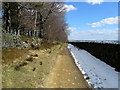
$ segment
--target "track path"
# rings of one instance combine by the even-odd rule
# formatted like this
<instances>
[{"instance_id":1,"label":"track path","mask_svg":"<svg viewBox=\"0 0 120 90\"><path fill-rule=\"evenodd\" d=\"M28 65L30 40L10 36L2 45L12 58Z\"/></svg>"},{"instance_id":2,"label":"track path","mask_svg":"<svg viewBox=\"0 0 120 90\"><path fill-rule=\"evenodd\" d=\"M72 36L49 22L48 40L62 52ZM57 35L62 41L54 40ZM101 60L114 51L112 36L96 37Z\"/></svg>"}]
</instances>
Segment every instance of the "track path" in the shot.
<instances>
[{"instance_id":1,"label":"track path","mask_svg":"<svg viewBox=\"0 0 120 90\"><path fill-rule=\"evenodd\" d=\"M58 55L56 59L56 62L54 67L51 71L50 74L49 74L44 82L44 87L47 88L90 88L90 87L87 83L83 77L82 73L79 70L76 66L72 57L70 54L69 50L67 49L67 45L64 45L60 53L58 53Z\"/></svg>"}]
</instances>

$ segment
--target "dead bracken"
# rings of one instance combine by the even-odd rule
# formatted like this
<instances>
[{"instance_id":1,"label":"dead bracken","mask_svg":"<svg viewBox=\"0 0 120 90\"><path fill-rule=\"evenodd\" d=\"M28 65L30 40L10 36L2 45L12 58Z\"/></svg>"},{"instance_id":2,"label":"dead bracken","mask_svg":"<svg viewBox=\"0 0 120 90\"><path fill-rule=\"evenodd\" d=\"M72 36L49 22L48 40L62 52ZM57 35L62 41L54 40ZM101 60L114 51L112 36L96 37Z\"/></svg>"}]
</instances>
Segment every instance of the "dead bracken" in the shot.
<instances>
[{"instance_id":1,"label":"dead bracken","mask_svg":"<svg viewBox=\"0 0 120 90\"><path fill-rule=\"evenodd\" d=\"M35 55L29 55L32 57L38 57L38 54L33 54Z\"/></svg>"},{"instance_id":2,"label":"dead bracken","mask_svg":"<svg viewBox=\"0 0 120 90\"><path fill-rule=\"evenodd\" d=\"M41 60L40 65L42 65L42 61Z\"/></svg>"},{"instance_id":3,"label":"dead bracken","mask_svg":"<svg viewBox=\"0 0 120 90\"><path fill-rule=\"evenodd\" d=\"M24 62L19 65L20 66L24 66L28 64L27 62Z\"/></svg>"},{"instance_id":4,"label":"dead bracken","mask_svg":"<svg viewBox=\"0 0 120 90\"><path fill-rule=\"evenodd\" d=\"M20 70L20 66L15 66L15 70L17 71Z\"/></svg>"},{"instance_id":5,"label":"dead bracken","mask_svg":"<svg viewBox=\"0 0 120 90\"><path fill-rule=\"evenodd\" d=\"M18 70L16 71L20 70L20 67L22 67L28 64L27 62L23 62L23 63L18 64L20 65L15 66L15 70Z\"/></svg>"},{"instance_id":6,"label":"dead bracken","mask_svg":"<svg viewBox=\"0 0 120 90\"><path fill-rule=\"evenodd\" d=\"M32 62L33 61L33 57L30 57L25 60L28 61Z\"/></svg>"},{"instance_id":7,"label":"dead bracken","mask_svg":"<svg viewBox=\"0 0 120 90\"><path fill-rule=\"evenodd\" d=\"M36 57L38 57L38 54L33 55Z\"/></svg>"},{"instance_id":8,"label":"dead bracken","mask_svg":"<svg viewBox=\"0 0 120 90\"><path fill-rule=\"evenodd\" d=\"M37 70L35 69L37 68L33 68L33 71Z\"/></svg>"}]
</instances>

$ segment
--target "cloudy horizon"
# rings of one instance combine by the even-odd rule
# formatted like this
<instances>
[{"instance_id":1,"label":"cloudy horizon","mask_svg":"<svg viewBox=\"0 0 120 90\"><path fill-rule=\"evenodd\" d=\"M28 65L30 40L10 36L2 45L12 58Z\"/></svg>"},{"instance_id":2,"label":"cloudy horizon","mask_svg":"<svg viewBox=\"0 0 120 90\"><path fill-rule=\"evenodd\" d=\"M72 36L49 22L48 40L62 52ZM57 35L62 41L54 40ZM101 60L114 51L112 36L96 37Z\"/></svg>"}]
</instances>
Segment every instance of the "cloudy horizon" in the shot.
<instances>
[{"instance_id":1,"label":"cloudy horizon","mask_svg":"<svg viewBox=\"0 0 120 90\"><path fill-rule=\"evenodd\" d=\"M67 14L66 15L66 19L69 26L68 28L67 28L69 32L70 30L69 40L118 40L118 23L120 20L119 21L118 10L118 2L104 2L104 0L86 0L86 2L70 2L65 3L68 10Z\"/></svg>"}]
</instances>

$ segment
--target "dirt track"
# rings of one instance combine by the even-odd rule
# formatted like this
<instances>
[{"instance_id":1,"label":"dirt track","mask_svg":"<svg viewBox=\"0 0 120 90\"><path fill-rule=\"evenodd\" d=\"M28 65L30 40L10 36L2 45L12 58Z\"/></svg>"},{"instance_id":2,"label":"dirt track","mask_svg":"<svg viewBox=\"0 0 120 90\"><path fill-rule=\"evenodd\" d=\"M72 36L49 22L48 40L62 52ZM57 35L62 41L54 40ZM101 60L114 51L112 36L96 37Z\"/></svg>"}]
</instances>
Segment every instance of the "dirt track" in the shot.
<instances>
[{"instance_id":1,"label":"dirt track","mask_svg":"<svg viewBox=\"0 0 120 90\"><path fill-rule=\"evenodd\" d=\"M4 88L89 88L89 86L85 80L84 79L82 74L76 66L73 59L70 54L70 53L67 48L65 44L60 44L62 45L57 45L51 48L52 49L38 50L29 50L29 53L24 56L20 58L17 58L14 62L9 65L3 65L3 70L2 75L3 73L2 81L3 79L2 83ZM34 59L34 60L30 62L29 62L25 60L32 55L34 55L36 54L39 56L35 58ZM20 69L19 70L15 70L15 67L26 61L28 64L26 66L20 67ZM42 62L42 64L39 63Z\"/></svg>"},{"instance_id":2,"label":"dirt track","mask_svg":"<svg viewBox=\"0 0 120 90\"><path fill-rule=\"evenodd\" d=\"M63 47L60 53L59 53L56 59L56 62L54 67L50 74L46 77L48 78L44 81L44 87L47 88L90 88L86 81L84 79L82 74L79 70L75 65L74 61L70 54L70 53L65 45L64 48Z\"/></svg>"}]
</instances>

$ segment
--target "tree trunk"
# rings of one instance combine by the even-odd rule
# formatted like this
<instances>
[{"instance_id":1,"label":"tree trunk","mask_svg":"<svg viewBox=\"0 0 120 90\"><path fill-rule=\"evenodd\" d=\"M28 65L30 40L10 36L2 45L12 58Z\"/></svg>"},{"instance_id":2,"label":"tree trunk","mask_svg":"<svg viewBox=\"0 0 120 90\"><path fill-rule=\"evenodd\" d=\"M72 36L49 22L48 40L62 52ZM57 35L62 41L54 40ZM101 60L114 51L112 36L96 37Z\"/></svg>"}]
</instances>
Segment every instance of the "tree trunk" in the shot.
<instances>
[{"instance_id":1,"label":"tree trunk","mask_svg":"<svg viewBox=\"0 0 120 90\"><path fill-rule=\"evenodd\" d=\"M37 23L37 10L35 11L36 13L35 13L35 26L34 26L34 32L36 31L36 23ZM34 33L35 34L35 33ZM35 36L35 35L34 36Z\"/></svg>"}]
</instances>

